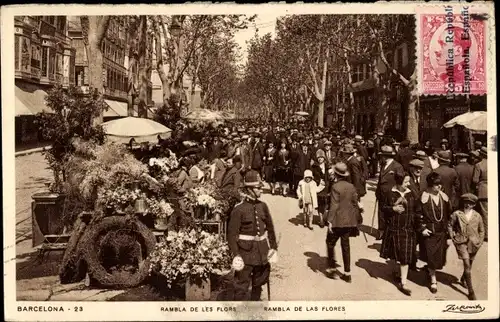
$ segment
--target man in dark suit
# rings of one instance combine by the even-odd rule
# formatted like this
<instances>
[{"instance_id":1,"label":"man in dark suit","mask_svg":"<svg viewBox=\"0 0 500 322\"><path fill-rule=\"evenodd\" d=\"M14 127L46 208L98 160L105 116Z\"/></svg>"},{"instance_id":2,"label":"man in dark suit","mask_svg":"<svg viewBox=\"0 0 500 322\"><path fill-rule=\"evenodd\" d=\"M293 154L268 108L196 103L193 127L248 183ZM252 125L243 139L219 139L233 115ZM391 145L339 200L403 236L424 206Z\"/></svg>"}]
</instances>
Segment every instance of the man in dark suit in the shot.
<instances>
[{"instance_id":1,"label":"man in dark suit","mask_svg":"<svg viewBox=\"0 0 500 322\"><path fill-rule=\"evenodd\" d=\"M360 156L364 158L364 160L368 161L369 157L368 151L366 147L365 147L363 143L363 139L361 135L356 135L355 138L355 147L357 151L356 153Z\"/></svg>"},{"instance_id":2,"label":"man in dark suit","mask_svg":"<svg viewBox=\"0 0 500 322\"><path fill-rule=\"evenodd\" d=\"M311 169L311 165L312 155L307 144L303 144L301 147L301 150L291 153L292 168L293 180L293 184L295 191L297 187L300 180L302 179L304 171L307 169Z\"/></svg>"},{"instance_id":3,"label":"man in dark suit","mask_svg":"<svg viewBox=\"0 0 500 322\"><path fill-rule=\"evenodd\" d=\"M210 162L214 160L215 158L219 158L221 153L223 149L223 144L219 136L216 136L214 139L213 143L210 146L209 156L209 160Z\"/></svg>"},{"instance_id":4,"label":"man in dark suit","mask_svg":"<svg viewBox=\"0 0 500 322\"><path fill-rule=\"evenodd\" d=\"M334 166L333 170L335 178L335 183L331 186L330 206L327 217L328 229L326 240L328 263L328 267L327 272L332 274L334 279L338 278L339 273L336 269L335 246L339 239L341 243L342 256L345 272L342 276L346 282L351 283L350 266L351 262L350 255L350 245L349 238L359 235L358 227L362 222L361 210L359 206L359 197L354 186L346 180L349 175L347 164L340 162Z\"/></svg>"},{"instance_id":5,"label":"man in dark suit","mask_svg":"<svg viewBox=\"0 0 500 322\"><path fill-rule=\"evenodd\" d=\"M254 140L252 148L252 159L251 168L259 173L261 173L262 168L263 164L263 160L265 147L263 145L260 141L260 135L258 132L254 132L253 137L254 135Z\"/></svg>"},{"instance_id":6,"label":"man in dark suit","mask_svg":"<svg viewBox=\"0 0 500 322\"><path fill-rule=\"evenodd\" d=\"M324 145L325 145L325 151L326 164L330 166L335 164L337 160L337 156L336 152L332 150L332 142L328 140L327 140Z\"/></svg>"},{"instance_id":7,"label":"man in dark suit","mask_svg":"<svg viewBox=\"0 0 500 322\"><path fill-rule=\"evenodd\" d=\"M347 166L350 174L348 180L352 184L353 184L356 189L359 198L363 197L366 193L366 184L365 175L363 172L363 167L361 163L356 156L356 151L352 144L345 144L341 152L345 157Z\"/></svg>"},{"instance_id":8,"label":"man in dark suit","mask_svg":"<svg viewBox=\"0 0 500 322\"><path fill-rule=\"evenodd\" d=\"M440 175L442 183L442 191L449 197L452 207L454 208L458 207L458 198L457 194L459 187L458 175L454 168L450 168L451 158L451 151L441 150L437 154L439 165L434 171Z\"/></svg>"},{"instance_id":9,"label":"man in dark suit","mask_svg":"<svg viewBox=\"0 0 500 322\"><path fill-rule=\"evenodd\" d=\"M421 194L423 190L421 188L421 180L422 182L421 174L424 167L424 162L419 159L414 159L409 162L409 166L410 182L409 187L408 187L412 194L415 200L420 200ZM415 242L413 249L413 260L410 264L410 269L417 270L417 247L416 249L417 244ZM419 236L416 237L419 238Z\"/></svg>"},{"instance_id":10,"label":"man in dark suit","mask_svg":"<svg viewBox=\"0 0 500 322\"><path fill-rule=\"evenodd\" d=\"M468 161L469 155L465 153L455 153L455 159L457 160L458 164L454 167L456 172L457 172L459 185L458 186L457 195L460 196L467 193L473 193L472 183L474 166Z\"/></svg>"},{"instance_id":11,"label":"man in dark suit","mask_svg":"<svg viewBox=\"0 0 500 322\"><path fill-rule=\"evenodd\" d=\"M395 185L395 181L394 177L395 173L399 174L400 176L404 176L404 169L398 162L394 160L395 153L393 147L384 144L378 154L380 159L381 168L380 172L379 179L375 193L378 204L378 223L379 235L377 239L378 240L382 239L382 235L386 225L384 212L382 210L385 205L385 200L389 200L388 196Z\"/></svg>"},{"instance_id":12,"label":"man in dark suit","mask_svg":"<svg viewBox=\"0 0 500 322\"><path fill-rule=\"evenodd\" d=\"M409 162L414 159L414 151L410 149L409 144L410 146L410 142L407 140L403 140L400 145L400 147L396 155L395 160L399 162L403 167L406 172L409 172Z\"/></svg>"}]
</instances>

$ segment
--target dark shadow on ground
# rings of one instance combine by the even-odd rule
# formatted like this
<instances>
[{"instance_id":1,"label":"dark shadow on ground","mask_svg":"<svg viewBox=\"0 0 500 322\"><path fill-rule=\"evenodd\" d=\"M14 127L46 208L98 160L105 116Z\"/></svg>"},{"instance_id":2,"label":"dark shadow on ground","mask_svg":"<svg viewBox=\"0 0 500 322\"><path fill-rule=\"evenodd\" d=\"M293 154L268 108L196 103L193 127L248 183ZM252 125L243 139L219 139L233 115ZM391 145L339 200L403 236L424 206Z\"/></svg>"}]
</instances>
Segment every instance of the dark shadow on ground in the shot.
<instances>
[{"instance_id":1,"label":"dark shadow on ground","mask_svg":"<svg viewBox=\"0 0 500 322\"><path fill-rule=\"evenodd\" d=\"M35 278L51 276L57 276L59 272L59 265L62 259L63 253L62 251L53 251L45 255L43 259L38 256L38 252L34 252L21 255L16 257L16 280L30 279ZM20 262L18 261L24 259L24 261Z\"/></svg>"},{"instance_id":2,"label":"dark shadow on ground","mask_svg":"<svg viewBox=\"0 0 500 322\"><path fill-rule=\"evenodd\" d=\"M326 276L326 277L331 278L331 275L326 272L326 270L328 267L328 259L329 258L320 256L318 253L312 252L304 252L304 254L307 258L307 264L310 269L314 272L319 272ZM336 263L335 268L339 267L341 266L337 264Z\"/></svg>"},{"instance_id":3,"label":"dark shadow on ground","mask_svg":"<svg viewBox=\"0 0 500 322\"><path fill-rule=\"evenodd\" d=\"M360 231L371 236L375 238L377 238L379 233L378 229L362 224L363 225L359 225L358 227Z\"/></svg>"},{"instance_id":4,"label":"dark shadow on ground","mask_svg":"<svg viewBox=\"0 0 500 322\"><path fill-rule=\"evenodd\" d=\"M439 288L439 284L442 284L448 286L457 292L467 296L467 293L460 289L455 285L459 285L459 280L456 276L440 271L436 271L436 277L438 284L438 290ZM425 287L430 287L430 279L426 267L423 267L417 271L410 271L407 279L418 285Z\"/></svg>"},{"instance_id":5,"label":"dark shadow on ground","mask_svg":"<svg viewBox=\"0 0 500 322\"><path fill-rule=\"evenodd\" d=\"M367 247L370 249L378 250L376 251L380 252L381 247L381 243L375 243L370 245Z\"/></svg>"},{"instance_id":6,"label":"dark shadow on ground","mask_svg":"<svg viewBox=\"0 0 500 322\"><path fill-rule=\"evenodd\" d=\"M288 221L296 226L300 226L304 224L304 215L302 211L294 217L289 219Z\"/></svg>"}]
</instances>

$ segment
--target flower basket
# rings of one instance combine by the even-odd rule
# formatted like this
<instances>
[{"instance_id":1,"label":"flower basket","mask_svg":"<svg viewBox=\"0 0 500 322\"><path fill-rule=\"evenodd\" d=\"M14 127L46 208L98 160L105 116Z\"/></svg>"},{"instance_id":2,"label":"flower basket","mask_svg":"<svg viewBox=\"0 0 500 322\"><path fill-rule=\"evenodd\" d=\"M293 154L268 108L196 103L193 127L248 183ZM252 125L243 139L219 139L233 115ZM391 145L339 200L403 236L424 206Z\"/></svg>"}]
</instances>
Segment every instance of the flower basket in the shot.
<instances>
[{"instance_id":1,"label":"flower basket","mask_svg":"<svg viewBox=\"0 0 500 322\"><path fill-rule=\"evenodd\" d=\"M185 297L186 301L205 301L210 300L211 292L211 282L209 278L201 280L197 283L188 277L185 284Z\"/></svg>"},{"instance_id":2,"label":"flower basket","mask_svg":"<svg viewBox=\"0 0 500 322\"><path fill-rule=\"evenodd\" d=\"M32 195L32 235L33 233L32 242L32 246L34 247L43 243L46 235L59 235L63 233L64 229L63 217L64 213L64 206L66 198L66 194L62 194L47 192L40 192Z\"/></svg>"}]
</instances>

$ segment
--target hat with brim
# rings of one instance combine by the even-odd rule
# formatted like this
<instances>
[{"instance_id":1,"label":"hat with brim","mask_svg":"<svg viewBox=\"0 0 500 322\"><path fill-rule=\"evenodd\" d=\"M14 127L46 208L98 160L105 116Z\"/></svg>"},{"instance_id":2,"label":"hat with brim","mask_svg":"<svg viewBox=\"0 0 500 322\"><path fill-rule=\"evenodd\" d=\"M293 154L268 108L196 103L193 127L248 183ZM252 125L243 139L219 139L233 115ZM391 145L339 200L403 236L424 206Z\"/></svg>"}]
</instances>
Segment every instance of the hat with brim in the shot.
<instances>
[{"instance_id":1,"label":"hat with brim","mask_svg":"<svg viewBox=\"0 0 500 322\"><path fill-rule=\"evenodd\" d=\"M422 150L418 150L415 155L416 157L417 158L423 160L426 158L427 158L427 154L423 151Z\"/></svg>"},{"instance_id":2,"label":"hat with brim","mask_svg":"<svg viewBox=\"0 0 500 322\"><path fill-rule=\"evenodd\" d=\"M483 146L483 148L482 146L480 150L479 148L479 151L480 155L485 156L487 156L487 148Z\"/></svg>"},{"instance_id":3,"label":"hat with brim","mask_svg":"<svg viewBox=\"0 0 500 322\"><path fill-rule=\"evenodd\" d=\"M328 140L324 143L326 147L327 146L331 146L332 144L333 143L329 140Z\"/></svg>"},{"instance_id":4,"label":"hat with brim","mask_svg":"<svg viewBox=\"0 0 500 322\"><path fill-rule=\"evenodd\" d=\"M339 162L335 164L333 170L334 173L340 176L345 177L349 176L349 172L346 164L342 162Z\"/></svg>"},{"instance_id":5,"label":"hat with brim","mask_svg":"<svg viewBox=\"0 0 500 322\"><path fill-rule=\"evenodd\" d=\"M469 154L469 156L473 157L474 158L479 159L480 157L480 156L479 152L474 150L473 152L472 150Z\"/></svg>"},{"instance_id":6,"label":"hat with brim","mask_svg":"<svg viewBox=\"0 0 500 322\"><path fill-rule=\"evenodd\" d=\"M321 158L325 159L326 158L326 154L325 153L322 149L318 149L316 153L316 157L317 159Z\"/></svg>"},{"instance_id":7,"label":"hat with brim","mask_svg":"<svg viewBox=\"0 0 500 322\"><path fill-rule=\"evenodd\" d=\"M383 147L382 145L380 152L379 151L378 155L387 156L394 156L395 154L394 150L391 146L385 145Z\"/></svg>"},{"instance_id":8,"label":"hat with brim","mask_svg":"<svg viewBox=\"0 0 500 322\"><path fill-rule=\"evenodd\" d=\"M413 167L422 169L424 166L424 162L422 160L418 159L414 159L409 162L409 165Z\"/></svg>"},{"instance_id":9,"label":"hat with brim","mask_svg":"<svg viewBox=\"0 0 500 322\"><path fill-rule=\"evenodd\" d=\"M251 170L246 173L244 177L243 184L244 187L248 187L252 188L263 187L263 183L258 172Z\"/></svg>"},{"instance_id":10,"label":"hat with brim","mask_svg":"<svg viewBox=\"0 0 500 322\"><path fill-rule=\"evenodd\" d=\"M382 132L377 132L376 134L379 136L383 136L385 134Z\"/></svg>"},{"instance_id":11,"label":"hat with brim","mask_svg":"<svg viewBox=\"0 0 500 322\"><path fill-rule=\"evenodd\" d=\"M249 136L248 135L244 135L243 134L242 139L245 140L249 139Z\"/></svg>"},{"instance_id":12,"label":"hat with brim","mask_svg":"<svg viewBox=\"0 0 500 322\"><path fill-rule=\"evenodd\" d=\"M437 153L437 157L439 161L440 160L444 162L451 162L451 152L449 151L440 151Z\"/></svg>"},{"instance_id":13,"label":"hat with brim","mask_svg":"<svg viewBox=\"0 0 500 322\"><path fill-rule=\"evenodd\" d=\"M363 139L361 135L356 135L354 139L356 141L362 141Z\"/></svg>"},{"instance_id":14,"label":"hat with brim","mask_svg":"<svg viewBox=\"0 0 500 322\"><path fill-rule=\"evenodd\" d=\"M313 178L313 174L311 170L305 170L304 173L304 179L307 178Z\"/></svg>"},{"instance_id":15,"label":"hat with brim","mask_svg":"<svg viewBox=\"0 0 500 322\"><path fill-rule=\"evenodd\" d=\"M347 144L340 150L342 153L349 154L353 154L357 151L356 150L352 144Z\"/></svg>"},{"instance_id":16,"label":"hat with brim","mask_svg":"<svg viewBox=\"0 0 500 322\"><path fill-rule=\"evenodd\" d=\"M462 195L460 197L463 202L470 202L476 204L478 200L478 197L475 195L471 193L466 193Z\"/></svg>"}]
</instances>

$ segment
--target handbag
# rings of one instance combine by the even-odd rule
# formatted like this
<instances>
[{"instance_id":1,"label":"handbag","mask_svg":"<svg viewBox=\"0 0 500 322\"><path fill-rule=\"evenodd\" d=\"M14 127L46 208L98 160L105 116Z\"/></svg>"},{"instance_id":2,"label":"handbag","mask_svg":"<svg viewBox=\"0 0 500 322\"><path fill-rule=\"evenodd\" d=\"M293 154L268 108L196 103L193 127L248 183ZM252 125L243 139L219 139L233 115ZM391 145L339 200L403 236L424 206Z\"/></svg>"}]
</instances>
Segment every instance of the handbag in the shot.
<instances>
[{"instance_id":1,"label":"handbag","mask_svg":"<svg viewBox=\"0 0 500 322\"><path fill-rule=\"evenodd\" d=\"M303 207L303 200L301 199L299 199L299 208L302 209Z\"/></svg>"}]
</instances>

